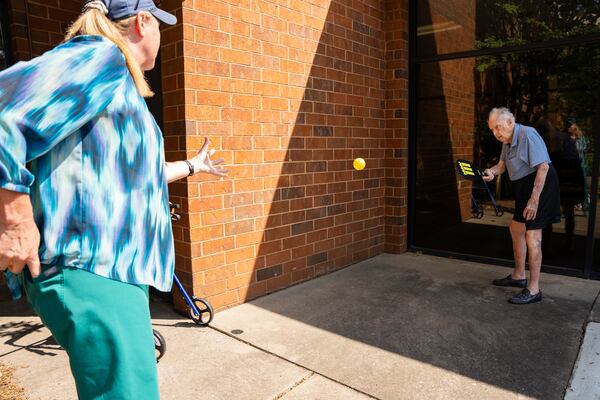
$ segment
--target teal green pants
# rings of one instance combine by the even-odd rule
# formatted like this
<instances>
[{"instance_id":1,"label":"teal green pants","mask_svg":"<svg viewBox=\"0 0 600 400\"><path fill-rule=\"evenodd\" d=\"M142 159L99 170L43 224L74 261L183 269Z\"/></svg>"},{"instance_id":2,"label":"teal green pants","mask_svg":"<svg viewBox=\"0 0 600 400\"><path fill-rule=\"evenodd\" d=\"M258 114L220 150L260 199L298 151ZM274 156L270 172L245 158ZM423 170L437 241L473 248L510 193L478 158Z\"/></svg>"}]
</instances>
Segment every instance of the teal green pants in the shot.
<instances>
[{"instance_id":1,"label":"teal green pants","mask_svg":"<svg viewBox=\"0 0 600 400\"><path fill-rule=\"evenodd\" d=\"M68 353L72 373L74 377L79 398L83 400L94 399L138 399L151 400L159 398L156 362L148 299L148 287L129 284L105 278L77 268L55 267L44 266L39 278L32 278L28 271L22 274L22 279L30 304L57 341Z\"/></svg>"}]
</instances>

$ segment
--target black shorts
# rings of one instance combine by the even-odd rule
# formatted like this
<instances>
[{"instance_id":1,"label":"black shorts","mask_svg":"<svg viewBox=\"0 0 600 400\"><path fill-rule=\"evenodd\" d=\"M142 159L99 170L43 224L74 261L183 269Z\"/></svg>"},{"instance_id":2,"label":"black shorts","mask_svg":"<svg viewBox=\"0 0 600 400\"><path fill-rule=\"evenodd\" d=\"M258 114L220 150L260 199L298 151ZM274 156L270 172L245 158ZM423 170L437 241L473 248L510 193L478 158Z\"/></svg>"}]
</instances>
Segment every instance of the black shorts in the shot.
<instances>
[{"instance_id":1,"label":"black shorts","mask_svg":"<svg viewBox=\"0 0 600 400\"><path fill-rule=\"evenodd\" d=\"M560 191L558 177L556 171L551 164L549 167L545 182L539 201L537 213L534 220L526 221L523 215L524 210L531 195L533 188L537 172L534 172L522 178L512 182L515 200L515 213L512 219L517 222L525 223L527 230L542 229L553 223L559 223L561 218L560 201Z\"/></svg>"}]
</instances>

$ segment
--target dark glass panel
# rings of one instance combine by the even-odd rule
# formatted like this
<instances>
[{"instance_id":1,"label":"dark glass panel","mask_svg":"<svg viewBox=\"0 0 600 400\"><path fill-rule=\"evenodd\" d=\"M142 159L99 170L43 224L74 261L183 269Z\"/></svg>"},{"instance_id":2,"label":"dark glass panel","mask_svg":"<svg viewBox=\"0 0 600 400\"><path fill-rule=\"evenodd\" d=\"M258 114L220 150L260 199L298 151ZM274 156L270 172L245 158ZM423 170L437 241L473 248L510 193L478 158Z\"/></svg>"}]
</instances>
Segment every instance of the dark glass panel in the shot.
<instances>
[{"instance_id":1,"label":"dark glass panel","mask_svg":"<svg viewBox=\"0 0 600 400\"><path fill-rule=\"evenodd\" d=\"M544 232L544 264L582 270L585 259L589 209L595 205L589 203L590 184L594 176L592 169L595 139L600 129L597 123L600 88L600 45L506 54L495 57L470 58L420 64L418 69L416 138L417 145L415 205L415 245L434 249L511 260L512 248L508 228L514 212L512 185L505 174L486 186L481 181L473 182L461 179L455 170L456 159L468 159L481 169L496 164L501 147L487 127L487 114L492 107L506 106L511 109L520 123L535 127L545 141L554 164L563 180L561 186L563 219ZM505 213L494 207L494 201Z\"/></svg>"}]
</instances>

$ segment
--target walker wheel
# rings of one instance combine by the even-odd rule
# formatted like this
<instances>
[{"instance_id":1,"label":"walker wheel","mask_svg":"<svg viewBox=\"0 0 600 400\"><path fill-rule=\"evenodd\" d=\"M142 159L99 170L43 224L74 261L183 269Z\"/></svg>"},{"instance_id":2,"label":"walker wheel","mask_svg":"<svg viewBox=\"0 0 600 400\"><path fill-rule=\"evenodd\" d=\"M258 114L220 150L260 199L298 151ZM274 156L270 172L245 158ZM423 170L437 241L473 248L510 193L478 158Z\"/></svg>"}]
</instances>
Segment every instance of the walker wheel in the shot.
<instances>
[{"instance_id":1,"label":"walker wheel","mask_svg":"<svg viewBox=\"0 0 600 400\"><path fill-rule=\"evenodd\" d=\"M162 358L166 351L166 342L163 336L157 330L153 330L154 344L156 352L156 356L157 362L161 358Z\"/></svg>"},{"instance_id":2,"label":"walker wheel","mask_svg":"<svg viewBox=\"0 0 600 400\"><path fill-rule=\"evenodd\" d=\"M499 217L503 216L504 214L504 209L503 211L502 207L498 207L496 210L495 215Z\"/></svg>"},{"instance_id":3,"label":"walker wheel","mask_svg":"<svg viewBox=\"0 0 600 400\"><path fill-rule=\"evenodd\" d=\"M200 315L196 314L192 308L190 307L189 311L191 319L197 324L201 326L207 326L212 321L214 314L213 308L207 300L193 296L192 298L194 303L200 314Z\"/></svg>"},{"instance_id":4,"label":"walker wheel","mask_svg":"<svg viewBox=\"0 0 600 400\"><path fill-rule=\"evenodd\" d=\"M477 219L482 219L484 214L483 207L479 206L472 208L472 216Z\"/></svg>"}]
</instances>

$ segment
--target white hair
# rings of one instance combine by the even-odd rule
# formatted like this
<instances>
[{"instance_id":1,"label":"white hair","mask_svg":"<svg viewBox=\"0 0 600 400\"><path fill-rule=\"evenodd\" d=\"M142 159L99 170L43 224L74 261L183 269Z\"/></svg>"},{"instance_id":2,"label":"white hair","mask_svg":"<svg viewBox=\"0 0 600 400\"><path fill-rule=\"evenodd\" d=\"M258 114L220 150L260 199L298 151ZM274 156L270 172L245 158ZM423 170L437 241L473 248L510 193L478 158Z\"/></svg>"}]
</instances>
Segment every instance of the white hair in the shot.
<instances>
[{"instance_id":1,"label":"white hair","mask_svg":"<svg viewBox=\"0 0 600 400\"><path fill-rule=\"evenodd\" d=\"M515 117L509 109L505 107L498 107L491 110L489 114L488 119L492 118L492 116L496 116L496 123L502 125L509 126L515 124Z\"/></svg>"}]
</instances>

